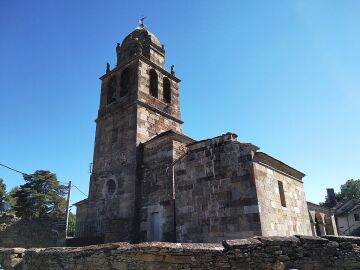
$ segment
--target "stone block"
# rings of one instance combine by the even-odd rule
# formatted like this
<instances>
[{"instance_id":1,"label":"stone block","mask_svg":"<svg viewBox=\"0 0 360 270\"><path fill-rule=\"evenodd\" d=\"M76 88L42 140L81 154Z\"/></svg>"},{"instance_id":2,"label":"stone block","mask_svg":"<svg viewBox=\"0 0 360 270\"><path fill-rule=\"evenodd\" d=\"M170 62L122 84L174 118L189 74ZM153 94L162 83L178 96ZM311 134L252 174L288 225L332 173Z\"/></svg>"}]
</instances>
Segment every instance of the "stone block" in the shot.
<instances>
[{"instance_id":1,"label":"stone block","mask_svg":"<svg viewBox=\"0 0 360 270\"><path fill-rule=\"evenodd\" d=\"M113 269L116 270L114 269L119 270L128 270L128 266L127 263L123 262L113 262L112 265Z\"/></svg>"},{"instance_id":2,"label":"stone block","mask_svg":"<svg viewBox=\"0 0 360 270\"><path fill-rule=\"evenodd\" d=\"M250 247L252 248L263 245L262 244L262 242L254 238L249 238L251 239L242 239L226 240L222 242L225 249L246 249Z\"/></svg>"}]
</instances>

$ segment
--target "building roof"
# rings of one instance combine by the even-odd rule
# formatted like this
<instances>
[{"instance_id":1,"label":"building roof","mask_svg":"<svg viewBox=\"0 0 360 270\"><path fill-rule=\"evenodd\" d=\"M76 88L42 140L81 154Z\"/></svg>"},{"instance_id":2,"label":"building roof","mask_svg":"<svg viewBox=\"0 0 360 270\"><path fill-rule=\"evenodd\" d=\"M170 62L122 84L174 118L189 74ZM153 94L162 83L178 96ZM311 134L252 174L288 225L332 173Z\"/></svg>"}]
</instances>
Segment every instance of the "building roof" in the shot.
<instances>
[{"instance_id":1,"label":"building roof","mask_svg":"<svg viewBox=\"0 0 360 270\"><path fill-rule=\"evenodd\" d=\"M206 139L201 140L199 141L195 141L189 144L188 146L205 142L218 139L228 137L225 139L230 140L228 139L237 140L235 139L239 136L237 134L230 132L226 132L228 133L224 134L214 137Z\"/></svg>"},{"instance_id":2,"label":"building roof","mask_svg":"<svg viewBox=\"0 0 360 270\"><path fill-rule=\"evenodd\" d=\"M191 151L212 145L217 145L226 142L230 142L248 146L249 147L253 148L254 151L256 151L260 148L252 144L246 144L238 142L237 139L238 136L234 133L228 132L228 133L220 135L215 137L193 142L187 145L189 150Z\"/></svg>"},{"instance_id":3,"label":"building roof","mask_svg":"<svg viewBox=\"0 0 360 270\"><path fill-rule=\"evenodd\" d=\"M135 30L128 35L126 36L121 45L123 47L125 47L129 45L130 44L138 43L139 44L144 44L142 43L147 42L151 41L154 44L159 47L161 47L161 44L157 37L149 31L144 27L137 27Z\"/></svg>"},{"instance_id":4,"label":"building roof","mask_svg":"<svg viewBox=\"0 0 360 270\"><path fill-rule=\"evenodd\" d=\"M352 212L360 208L360 200L355 198L352 198L342 203L339 203L336 207L336 215L341 216L339 215L344 215Z\"/></svg>"},{"instance_id":5,"label":"building roof","mask_svg":"<svg viewBox=\"0 0 360 270\"><path fill-rule=\"evenodd\" d=\"M157 135L148 141L143 144L149 144L157 141L164 138L171 138L178 141L188 144L195 142L195 140L179 132L172 130L168 130Z\"/></svg>"},{"instance_id":6,"label":"building roof","mask_svg":"<svg viewBox=\"0 0 360 270\"><path fill-rule=\"evenodd\" d=\"M260 148L253 144L249 143L242 143L237 141L237 134L229 132L222 135L207 139L199 141L195 141L189 144L188 145L190 151L203 147L207 144L214 142L232 141L251 148L255 152L254 161L270 167L274 169L282 172L296 179L297 180L301 181L305 174L295 169L281 161L276 159L265 153L261 152L257 152Z\"/></svg>"},{"instance_id":7,"label":"building roof","mask_svg":"<svg viewBox=\"0 0 360 270\"><path fill-rule=\"evenodd\" d=\"M307 201L308 210L317 210L321 212L332 212L330 213L334 212L334 208L329 207L325 205L321 205Z\"/></svg>"},{"instance_id":8,"label":"building roof","mask_svg":"<svg viewBox=\"0 0 360 270\"><path fill-rule=\"evenodd\" d=\"M259 161L264 164L274 168L300 180L305 176L305 174L299 171L279 160L263 152L256 152L255 155L255 160Z\"/></svg>"},{"instance_id":9,"label":"building roof","mask_svg":"<svg viewBox=\"0 0 360 270\"><path fill-rule=\"evenodd\" d=\"M86 204L88 201L87 197L86 199L84 199L80 201L73 204L73 205L78 206L84 204Z\"/></svg>"}]
</instances>

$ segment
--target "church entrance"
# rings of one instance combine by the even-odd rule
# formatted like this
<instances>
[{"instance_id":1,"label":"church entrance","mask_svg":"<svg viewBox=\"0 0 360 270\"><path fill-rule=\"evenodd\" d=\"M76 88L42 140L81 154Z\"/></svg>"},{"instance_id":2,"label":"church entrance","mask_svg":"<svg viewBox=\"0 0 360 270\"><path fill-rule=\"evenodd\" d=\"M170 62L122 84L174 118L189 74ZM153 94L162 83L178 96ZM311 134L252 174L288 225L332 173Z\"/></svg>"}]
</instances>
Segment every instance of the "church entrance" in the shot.
<instances>
[{"instance_id":1,"label":"church entrance","mask_svg":"<svg viewBox=\"0 0 360 270\"><path fill-rule=\"evenodd\" d=\"M159 241L160 239L160 226L159 213L157 212L155 212L151 214L151 240L154 241Z\"/></svg>"}]
</instances>

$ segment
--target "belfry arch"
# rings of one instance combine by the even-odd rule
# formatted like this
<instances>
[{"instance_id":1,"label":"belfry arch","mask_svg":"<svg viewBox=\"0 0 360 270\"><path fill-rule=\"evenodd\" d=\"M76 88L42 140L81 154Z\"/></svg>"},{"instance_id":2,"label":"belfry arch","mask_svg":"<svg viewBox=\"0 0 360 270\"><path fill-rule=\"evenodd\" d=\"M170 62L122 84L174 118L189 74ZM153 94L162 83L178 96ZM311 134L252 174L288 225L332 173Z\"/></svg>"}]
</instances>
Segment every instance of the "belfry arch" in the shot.
<instances>
[{"instance_id":1,"label":"belfry arch","mask_svg":"<svg viewBox=\"0 0 360 270\"><path fill-rule=\"evenodd\" d=\"M149 73L149 81L150 79L149 89L150 95L151 95L156 98L158 98L158 76L157 72L153 69L151 69Z\"/></svg>"}]
</instances>

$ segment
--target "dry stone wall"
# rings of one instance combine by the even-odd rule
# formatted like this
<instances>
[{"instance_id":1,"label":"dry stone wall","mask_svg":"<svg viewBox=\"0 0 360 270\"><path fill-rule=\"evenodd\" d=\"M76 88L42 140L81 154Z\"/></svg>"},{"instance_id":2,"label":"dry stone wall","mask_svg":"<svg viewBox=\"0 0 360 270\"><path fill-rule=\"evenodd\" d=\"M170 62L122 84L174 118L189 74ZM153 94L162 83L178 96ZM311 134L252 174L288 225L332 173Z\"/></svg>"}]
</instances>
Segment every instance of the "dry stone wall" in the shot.
<instances>
[{"instance_id":1,"label":"dry stone wall","mask_svg":"<svg viewBox=\"0 0 360 270\"><path fill-rule=\"evenodd\" d=\"M356 238L328 236L324 238L305 236L293 236L291 237L256 237L248 239L232 240L225 241L221 244L197 244L154 243L145 243L134 245L126 243L117 243L77 248L13 249L0 249L0 269L8 270L12 269L25 270L58 270L62 269L91 270L99 269L108 270L122 270L145 269L149 270L160 269L192 269L196 270L223 269L274 269L278 270L287 269L302 269L306 270L329 269L360 269L360 238Z\"/></svg>"},{"instance_id":2,"label":"dry stone wall","mask_svg":"<svg viewBox=\"0 0 360 270\"><path fill-rule=\"evenodd\" d=\"M38 247L61 246L65 245L65 222L55 222L52 220L46 219L34 220L30 221L15 217L14 215L8 214L0 215L0 247L22 247L26 248L31 247Z\"/></svg>"}]
</instances>

